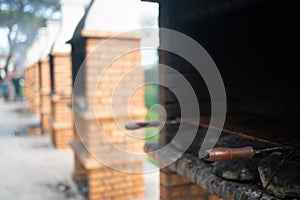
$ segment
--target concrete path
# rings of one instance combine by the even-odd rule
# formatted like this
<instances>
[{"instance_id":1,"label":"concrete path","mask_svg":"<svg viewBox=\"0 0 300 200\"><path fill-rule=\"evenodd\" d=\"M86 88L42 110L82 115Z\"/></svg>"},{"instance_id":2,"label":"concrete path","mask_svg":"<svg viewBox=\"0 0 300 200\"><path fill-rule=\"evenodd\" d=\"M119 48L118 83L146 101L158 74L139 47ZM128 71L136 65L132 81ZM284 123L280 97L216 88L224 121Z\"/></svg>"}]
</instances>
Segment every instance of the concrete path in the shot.
<instances>
[{"instance_id":1,"label":"concrete path","mask_svg":"<svg viewBox=\"0 0 300 200\"><path fill-rule=\"evenodd\" d=\"M0 199L29 200L54 199L58 200L69 199L82 199L76 190L76 188L73 184L71 177L73 169L73 159L71 150L67 150L59 151L55 150L50 142L50 138L46 136L40 137L16 137L12 138L8 137L2 137L0 140L0 170L1 174L0 185ZM62 183L71 186L71 191L65 192L61 192L57 189L58 183Z\"/></svg>"},{"instance_id":2,"label":"concrete path","mask_svg":"<svg viewBox=\"0 0 300 200\"><path fill-rule=\"evenodd\" d=\"M27 103L23 101L17 102L4 102L3 99L0 99L0 136L14 136L16 131L22 134L27 130L25 129L39 126L40 121L39 117L31 113L27 112L28 108L28 107Z\"/></svg>"},{"instance_id":3,"label":"concrete path","mask_svg":"<svg viewBox=\"0 0 300 200\"><path fill-rule=\"evenodd\" d=\"M73 152L70 150L58 150L54 149L49 136L36 136L32 137L26 136L14 136L14 132L25 130L29 127L34 127L39 125L39 118L32 114L26 112L26 103L22 102L14 103L5 103L0 100L0 199L7 200L11 199L16 200L75 200L83 200L84 198L79 193L72 180L73 166ZM145 185L145 197L141 200L155 200L159 199L159 173L157 172L144 175ZM66 191L62 191L57 188L60 183L67 185L71 188ZM145 170L150 167L151 163L146 162L144 166Z\"/></svg>"}]
</instances>

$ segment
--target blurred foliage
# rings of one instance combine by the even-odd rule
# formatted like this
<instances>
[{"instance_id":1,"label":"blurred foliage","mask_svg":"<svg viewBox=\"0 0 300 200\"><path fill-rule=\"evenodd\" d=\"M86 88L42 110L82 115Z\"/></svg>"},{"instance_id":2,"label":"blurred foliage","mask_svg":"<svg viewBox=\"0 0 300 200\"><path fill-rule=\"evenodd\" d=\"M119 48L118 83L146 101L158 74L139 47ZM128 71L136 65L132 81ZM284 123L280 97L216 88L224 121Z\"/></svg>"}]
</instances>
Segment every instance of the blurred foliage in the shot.
<instances>
[{"instance_id":1,"label":"blurred foliage","mask_svg":"<svg viewBox=\"0 0 300 200\"><path fill-rule=\"evenodd\" d=\"M159 88L157 84L147 84L145 88L145 98L146 106L149 110L145 120L147 121L151 121L158 120L159 118L158 110L152 107L151 109L151 105L152 106L159 103L158 98L159 92ZM145 70L145 76L146 82L158 82L158 68L159 67L155 66L153 67ZM148 127L150 128L146 128L145 133L146 131L146 142L154 141L158 141L159 137L159 128L157 127ZM152 157L148 157L148 161L157 166L159 166L158 162L153 158Z\"/></svg>"},{"instance_id":2,"label":"blurred foliage","mask_svg":"<svg viewBox=\"0 0 300 200\"><path fill-rule=\"evenodd\" d=\"M159 117L157 107L150 107L158 103L158 93L159 89L157 84L149 84L145 86L145 104L149 111L146 117L146 121L151 121L158 120ZM146 69L145 70L145 81L148 82L152 82L157 83L158 81L158 67L159 66L155 65L153 67ZM146 128L146 141L157 141L158 139L158 133L159 129L155 127L149 127L151 128Z\"/></svg>"},{"instance_id":3,"label":"blurred foliage","mask_svg":"<svg viewBox=\"0 0 300 200\"><path fill-rule=\"evenodd\" d=\"M159 88L157 84L149 84L145 86L145 103L147 108L150 109L152 105L158 104L158 98ZM150 67L152 68L145 69L145 81L148 82L153 82L158 83L158 66L154 65L156 66Z\"/></svg>"},{"instance_id":4,"label":"blurred foliage","mask_svg":"<svg viewBox=\"0 0 300 200\"><path fill-rule=\"evenodd\" d=\"M150 128L146 128L146 141L157 141L159 136L158 131L159 133L159 128L155 127L148 127ZM159 116L157 110L149 110L149 111L146 117L146 121L153 121L158 120Z\"/></svg>"},{"instance_id":5,"label":"blurred foliage","mask_svg":"<svg viewBox=\"0 0 300 200\"><path fill-rule=\"evenodd\" d=\"M23 85L21 85L20 88L20 97L22 97L22 99L25 95L25 90Z\"/></svg>"},{"instance_id":6,"label":"blurred foliage","mask_svg":"<svg viewBox=\"0 0 300 200\"><path fill-rule=\"evenodd\" d=\"M16 50L19 45L23 45L27 47L31 45L39 28L45 25L45 22L47 18L51 17L52 14L59 11L60 7L59 0L0 0L0 28L3 28L7 30L7 38L9 45L9 52L6 60L5 69L7 72L7 67L11 58L13 54Z\"/></svg>"}]
</instances>

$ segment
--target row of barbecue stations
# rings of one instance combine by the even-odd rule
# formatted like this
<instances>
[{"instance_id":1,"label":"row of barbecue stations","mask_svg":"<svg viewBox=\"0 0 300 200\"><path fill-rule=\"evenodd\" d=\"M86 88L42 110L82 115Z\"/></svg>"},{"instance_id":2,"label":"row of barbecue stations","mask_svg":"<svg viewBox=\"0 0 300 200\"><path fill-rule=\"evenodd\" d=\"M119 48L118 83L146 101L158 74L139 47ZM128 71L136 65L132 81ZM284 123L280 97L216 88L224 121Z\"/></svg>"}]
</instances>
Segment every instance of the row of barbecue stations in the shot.
<instances>
[{"instance_id":1,"label":"row of barbecue stations","mask_svg":"<svg viewBox=\"0 0 300 200\"><path fill-rule=\"evenodd\" d=\"M25 69L25 81L26 99L29 103L31 111L40 115L43 134L51 134L54 146L58 149L71 148L74 152L74 181L89 186L87 195L90 200L111 199L139 199L144 197L143 165L146 153L157 161L160 168L160 198L164 200L203 199L207 200L222 199L300 199L299 115L300 105L297 67L300 63L298 58L300 6L298 0L226 0L222 1L194 0L187 2L176 0L147 0L159 4L159 25L161 29L159 35L159 63L170 67L169 71L159 65L159 86L160 121L145 121L146 111L144 99L144 89L135 87L144 84L145 78L139 49L145 33L137 31L122 33L122 31L131 29L136 23L130 2L123 4L129 7L122 12L115 13L113 7L106 7L102 0L93 0L85 11L82 1L74 5L62 0L62 27L57 37L48 37L48 43L39 58ZM154 126L159 128L159 140L155 142L144 142L145 128ZM49 32L55 30L56 21L48 21ZM111 30L113 24L121 21L123 25L119 30ZM174 33L176 31L189 37L187 42ZM100 15L108 9L112 9L110 16ZM189 85L179 83L179 77L183 77ZM188 46L190 40L204 48L192 45ZM215 72L223 78L220 82ZM199 108L199 116L193 112ZM119 6L120 1L115 1L115 6ZM193 95L187 92L192 87ZM193 96L198 107L193 104ZM179 96L185 96L182 102ZM198 63L201 70L197 70ZM131 156L139 154L145 156ZM179 51L167 51L171 49Z\"/></svg>"}]
</instances>

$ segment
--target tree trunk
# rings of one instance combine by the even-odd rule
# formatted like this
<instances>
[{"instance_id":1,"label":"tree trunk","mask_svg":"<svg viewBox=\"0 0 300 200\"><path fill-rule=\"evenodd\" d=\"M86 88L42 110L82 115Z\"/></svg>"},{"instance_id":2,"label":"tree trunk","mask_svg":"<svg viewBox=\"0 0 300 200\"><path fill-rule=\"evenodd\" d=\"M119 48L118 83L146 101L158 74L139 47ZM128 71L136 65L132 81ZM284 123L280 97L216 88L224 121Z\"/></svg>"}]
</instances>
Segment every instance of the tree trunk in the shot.
<instances>
[{"instance_id":1,"label":"tree trunk","mask_svg":"<svg viewBox=\"0 0 300 200\"><path fill-rule=\"evenodd\" d=\"M8 72L8 67L12 57L12 50L10 46L8 57L7 55L6 61L4 67L5 73L7 76Z\"/></svg>"},{"instance_id":2,"label":"tree trunk","mask_svg":"<svg viewBox=\"0 0 300 200\"><path fill-rule=\"evenodd\" d=\"M8 42L9 46L9 50L8 55L6 59L5 66L4 64L4 69L6 76L8 73L8 67L13 56L13 49L15 45L14 44L16 37L12 39L11 36L13 29L12 31L13 27L13 24L12 23L9 27L8 26L9 30L7 37Z\"/></svg>"}]
</instances>

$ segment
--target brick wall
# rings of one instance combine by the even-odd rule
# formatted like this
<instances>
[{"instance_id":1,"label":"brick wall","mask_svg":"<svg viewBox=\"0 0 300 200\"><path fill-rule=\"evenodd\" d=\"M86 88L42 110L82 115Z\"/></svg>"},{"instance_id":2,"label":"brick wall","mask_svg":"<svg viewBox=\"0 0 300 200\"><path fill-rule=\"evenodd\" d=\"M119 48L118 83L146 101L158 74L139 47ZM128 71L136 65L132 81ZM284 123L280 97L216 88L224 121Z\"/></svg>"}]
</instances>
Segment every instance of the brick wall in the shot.
<instances>
[{"instance_id":1,"label":"brick wall","mask_svg":"<svg viewBox=\"0 0 300 200\"><path fill-rule=\"evenodd\" d=\"M69 97L61 97L57 95L53 95L51 101L51 120L50 118L53 143L57 149L62 149L69 148L69 143L73 138L74 133L73 132L73 123L72 125L73 115L71 109L69 106L71 103L71 98Z\"/></svg>"},{"instance_id":2,"label":"brick wall","mask_svg":"<svg viewBox=\"0 0 300 200\"><path fill-rule=\"evenodd\" d=\"M54 82L53 85L54 86L53 90L55 94L67 96L72 94L72 71L71 66L72 68L71 61L71 57L70 53L52 53L53 59Z\"/></svg>"},{"instance_id":3,"label":"brick wall","mask_svg":"<svg viewBox=\"0 0 300 200\"><path fill-rule=\"evenodd\" d=\"M33 111L34 113L39 115L40 113L40 102L39 87L40 89L39 82L39 65L40 64L36 63L32 66L33 74L33 85L32 83L33 91L33 96L32 103Z\"/></svg>"},{"instance_id":4,"label":"brick wall","mask_svg":"<svg viewBox=\"0 0 300 200\"><path fill-rule=\"evenodd\" d=\"M108 42L105 40L112 35L97 33L97 35L84 35L86 38L86 55L89 55L85 64L85 93L84 97L85 107L83 111L74 112L76 131L75 142L71 143L75 153L75 165L74 180L87 179L89 188L89 200L112 199L132 199L142 197L144 193L143 178L142 174L135 174L123 172L105 165L95 160L95 156L105 155L106 159L110 157L115 166L120 166L142 170L143 160L128 161L126 158L118 157L117 153L113 151L111 144L126 151L143 153L144 140L128 136L121 130L127 122L144 120L146 112L144 105L144 91L140 89L131 94L130 88L138 85L144 83L144 75L142 70L137 70L124 79L122 77L129 71L140 65L140 53L138 51L122 56L124 52L131 50L134 48L139 48L140 39L133 37L112 39ZM110 109L113 90L115 93L114 99L115 107L114 112ZM140 136L144 136L144 130L138 130L129 133L135 135ZM126 106L129 101L130 105L129 114ZM117 87L119 80L122 80L120 87ZM89 151L84 148L83 144L87 147Z\"/></svg>"},{"instance_id":5,"label":"brick wall","mask_svg":"<svg viewBox=\"0 0 300 200\"><path fill-rule=\"evenodd\" d=\"M136 85L136 83L142 83L144 80L143 71L139 70L134 76L130 76L128 80L124 80L121 77L134 68L139 66L140 60L140 53L137 51L124 55L123 53L136 48L139 48L139 40L127 39L111 39L107 42L103 43L107 38L92 38L87 40L87 46L86 51L89 58L86 62L86 88L87 110L93 110L93 101L95 101L96 111L107 110L109 109L113 90L121 79L123 80L122 86L124 86L121 91L116 91L116 98L121 104L124 103L123 98L127 96L130 90L126 89ZM143 107L143 94L138 94L133 97L137 100L135 105L138 107ZM98 48L99 43L103 44ZM95 87L97 91L93 91ZM99 75L103 75L100 78Z\"/></svg>"},{"instance_id":6,"label":"brick wall","mask_svg":"<svg viewBox=\"0 0 300 200\"><path fill-rule=\"evenodd\" d=\"M144 193L143 182L143 174L130 174L111 169L111 168L103 166L102 168L97 169L93 170L89 170L87 174L89 180L88 184L89 188L89 200L98 199L122 199L127 200L132 199L139 198L143 197Z\"/></svg>"},{"instance_id":7,"label":"brick wall","mask_svg":"<svg viewBox=\"0 0 300 200\"><path fill-rule=\"evenodd\" d=\"M53 62L52 61L53 67L53 81L52 85L53 85L52 91L51 102L51 116L50 123L53 142L57 149L62 149L69 148L69 143L73 138L73 115L70 107L71 103L72 85L72 77L71 60L70 53L55 53L55 52L51 54Z\"/></svg>"},{"instance_id":8,"label":"brick wall","mask_svg":"<svg viewBox=\"0 0 300 200\"><path fill-rule=\"evenodd\" d=\"M125 134L120 129L120 127L124 127L127 122L131 120L136 121L140 121L144 120L144 115L139 116L135 116L131 119L127 117L117 118L108 117L102 118L92 118L88 119L75 112L76 130L80 133L79 137L77 133L77 141L82 141L89 150L93 155L89 155L90 158L103 154L107 156L115 156L110 144L125 150L126 151L136 153L143 153L144 141L143 139L138 139L129 136ZM144 136L144 130L140 129L140 130L131 131L130 134L142 137ZM106 140L103 139L104 136ZM106 142L109 141L109 143ZM126 162L126 160L123 161Z\"/></svg>"},{"instance_id":9,"label":"brick wall","mask_svg":"<svg viewBox=\"0 0 300 200\"><path fill-rule=\"evenodd\" d=\"M34 112L35 114L39 114L40 112L40 97L39 92L40 84L39 79L40 81L39 72L39 64L37 63L34 64L26 68L25 75L25 98L27 101L29 105L29 110L30 112Z\"/></svg>"},{"instance_id":10,"label":"brick wall","mask_svg":"<svg viewBox=\"0 0 300 200\"><path fill-rule=\"evenodd\" d=\"M50 75L50 66L49 59L44 59L39 62L40 88L40 103L41 121L42 129L44 134L46 133L50 133L51 129L49 119L51 115L51 103L50 94L51 90Z\"/></svg>"},{"instance_id":11,"label":"brick wall","mask_svg":"<svg viewBox=\"0 0 300 200\"><path fill-rule=\"evenodd\" d=\"M207 190L202 189L202 188L195 184L190 180L180 175L166 167L160 170L160 199L163 200L220 200L219 198L214 195L210 194Z\"/></svg>"}]
</instances>

